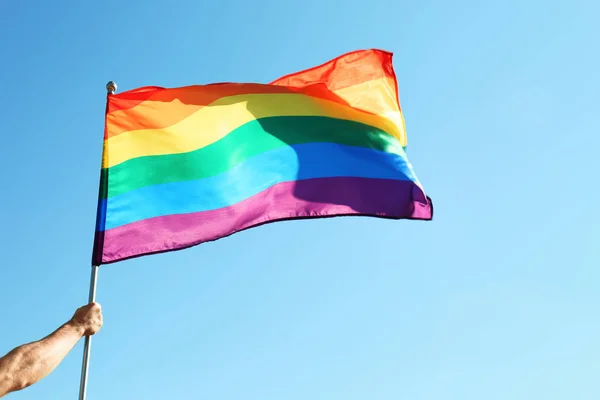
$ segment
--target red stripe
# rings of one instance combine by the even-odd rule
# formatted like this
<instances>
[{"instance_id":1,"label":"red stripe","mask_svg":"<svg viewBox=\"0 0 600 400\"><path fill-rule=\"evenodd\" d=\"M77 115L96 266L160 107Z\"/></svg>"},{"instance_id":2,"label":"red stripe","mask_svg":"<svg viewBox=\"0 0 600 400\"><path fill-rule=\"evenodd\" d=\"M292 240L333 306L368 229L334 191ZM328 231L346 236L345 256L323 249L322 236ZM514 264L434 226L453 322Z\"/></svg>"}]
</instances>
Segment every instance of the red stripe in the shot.
<instances>
[{"instance_id":1,"label":"red stripe","mask_svg":"<svg viewBox=\"0 0 600 400\"><path fill-rule=\"evenodd\" d=\"M320 83L325 84L330 91L334 91L356 85L366 81L386 77L392 78L395 82L395 75L393 69L392 62L393 54L382 50L360 50L343 55L321 65L299 72L287 75L271 83L272 85L276 85L299 88Z\"/></svg>"},{"instance_id":2,"label":"red stripe","mask_svg":"<svg viewBox=\"0 0 600 400\"><path fill-rule=\"evenodd\" d=\"M392 53L381 50L359 50L345 54L323 64L303 71L287 75L270 83L270 85L295 87L305 87L312 84L325 83L329 90L333 91L354 85L362 82L387 76L396 80L392 64ZM209 88L221 85L235 85L230 83L220 83L216 84L191 86L171 89L157 86L147 86L111 95L109 105L109 113L132 108L147 100L162 101L171 101L181 96L184 91L194 87L203 88ZM250 93L254 92L245 92L237 94Z\"/></svg>"}]
</instances>

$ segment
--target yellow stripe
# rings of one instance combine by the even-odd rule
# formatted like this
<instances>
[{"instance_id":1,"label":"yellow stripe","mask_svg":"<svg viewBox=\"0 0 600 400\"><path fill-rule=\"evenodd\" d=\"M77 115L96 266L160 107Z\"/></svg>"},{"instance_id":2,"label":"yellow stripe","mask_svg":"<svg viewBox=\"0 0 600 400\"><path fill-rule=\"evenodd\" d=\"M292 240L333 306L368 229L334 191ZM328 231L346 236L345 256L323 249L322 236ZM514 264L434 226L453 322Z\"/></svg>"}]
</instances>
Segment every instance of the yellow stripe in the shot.
<instances>
[{"instance_id":1,"label":"yellow stripe","mask_svg":"<svg viewBox=\"0 0 600 400\"><path fill-rule=\"evenodd\" d=\"M322 116L356 121L376 127L395 137L404 145L406 141L403 125L397 123L402 119L400 111L390 111L382 115L369 114L341 104L300 94L254 94L227 97L222 98L208 106L202 108L182 121L166 128L129 131L107 139L103 160L103 168L108 168L134 158L145 156L182 153L192 151L215 142L242 125L256 119L277 116Z\"/></svg>"}]
</instances>

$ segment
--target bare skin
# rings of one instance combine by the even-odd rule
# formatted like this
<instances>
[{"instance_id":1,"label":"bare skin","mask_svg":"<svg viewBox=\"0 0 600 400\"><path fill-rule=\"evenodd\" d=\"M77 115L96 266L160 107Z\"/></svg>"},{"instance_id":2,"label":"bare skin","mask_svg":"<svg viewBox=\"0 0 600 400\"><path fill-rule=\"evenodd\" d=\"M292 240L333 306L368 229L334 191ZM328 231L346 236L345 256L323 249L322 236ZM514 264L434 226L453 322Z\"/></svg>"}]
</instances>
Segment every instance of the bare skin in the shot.
<instances>
[{"instance_id":1,"label":"bare skin","mask_svg":"<svg viewBox=\"0 0 600 400\"><path fill-rule=\"evenodd\" d=\"M102 326L103 320L101 306L96 303L91 303L78 309L70 320L46 337L38 341L22 345L14 349L0 359L0 397L12 392L21 390L39 381L53 371L83 336L91 336L98 332Z\"/></svg>"}]
</instances>

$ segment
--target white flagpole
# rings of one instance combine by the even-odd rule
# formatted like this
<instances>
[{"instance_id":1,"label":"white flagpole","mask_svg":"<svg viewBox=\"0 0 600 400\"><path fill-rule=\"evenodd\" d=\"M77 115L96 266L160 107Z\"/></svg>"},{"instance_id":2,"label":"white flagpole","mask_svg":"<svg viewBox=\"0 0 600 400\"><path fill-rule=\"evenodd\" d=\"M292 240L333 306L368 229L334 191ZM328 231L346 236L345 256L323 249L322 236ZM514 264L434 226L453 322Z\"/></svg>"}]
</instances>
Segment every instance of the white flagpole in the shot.
<instances>
[{"instance_id":1,"label":"white flagpole","mask_svg":"<svg viewBox=\"0 0 600 400\"><path fill-rule=\"evenodd\" d=\"M82 369L81 376L80 387L79 400L86 400L87 383L88 377L89 362L91 350L91 336L85 336L85 342ZM89 303L95 302L97 281L97 276L98 266L92 266L91 278L90 283Z\"/></svg>"}]
</instances>

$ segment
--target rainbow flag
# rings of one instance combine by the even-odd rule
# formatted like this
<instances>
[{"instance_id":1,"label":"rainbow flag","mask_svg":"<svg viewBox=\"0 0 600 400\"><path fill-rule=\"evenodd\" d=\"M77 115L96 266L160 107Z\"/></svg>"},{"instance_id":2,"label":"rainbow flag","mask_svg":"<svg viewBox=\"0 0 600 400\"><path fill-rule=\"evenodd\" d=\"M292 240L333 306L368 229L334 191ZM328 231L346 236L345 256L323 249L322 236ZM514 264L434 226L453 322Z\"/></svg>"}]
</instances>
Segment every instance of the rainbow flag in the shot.
<instances>
[{"instance_id":1,"label":"rainbow flag","mask_svg":"<svg viewBox=\"0 0 600 400\"><path fill-rule=\"evenodd\" d=\"M106 114L99 202L93 256L93 265L111 263L133 257L181 249L221 238L258 225L281 220L356 215L401 219L431 220L433 211L431 199L427 197L405 153L407 141L403 116L401 111L391 53L378 50L365 50L346 54L320 66L286 76L269 84L225 83L174 88L144 87L108 96Z\"/></svg>"}]
</instances>

